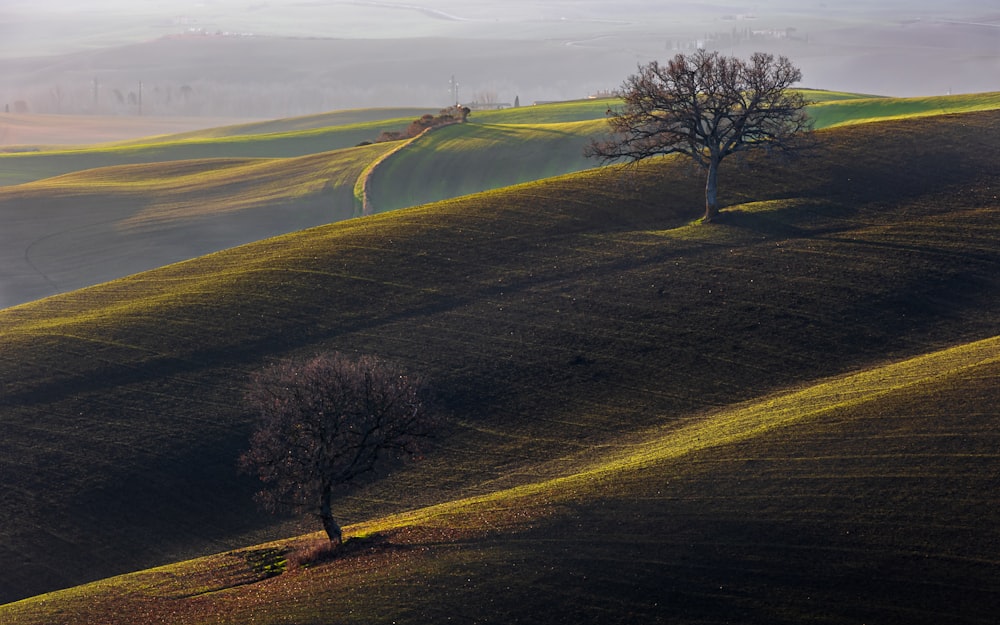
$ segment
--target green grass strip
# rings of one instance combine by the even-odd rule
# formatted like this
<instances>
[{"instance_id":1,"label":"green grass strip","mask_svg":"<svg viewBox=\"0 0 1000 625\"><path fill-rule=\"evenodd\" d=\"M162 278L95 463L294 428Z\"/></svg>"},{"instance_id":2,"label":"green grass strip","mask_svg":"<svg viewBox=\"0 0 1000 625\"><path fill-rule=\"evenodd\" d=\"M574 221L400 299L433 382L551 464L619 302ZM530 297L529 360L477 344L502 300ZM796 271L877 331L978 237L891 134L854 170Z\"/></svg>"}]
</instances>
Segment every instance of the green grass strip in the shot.
<instances>
[{"instance_id":1,"label":"green grass strip","mask_svg":"<svg viewBox=\"0 0 1000 625\"><path fill-rule=\"evenodd\" d=\"M881 399L889 395L965 374L974 369L1000 362L1000 335L985 340L946 349L888 365L834 378L814 385L726 409L679 428L669 426L639 434L636 440L604 450L597 459L588 461L589 455L569 462L579 468L572 474L387 517L348 528L348 532L366 534L409 525L450 525L473 509L498 505L511 506L516 500L543 497L548 504L556 500L586 497L603 483L623 473L642 469L712 448L736 443L766 435L774 430Z\"/></svg>"}]
</instances>

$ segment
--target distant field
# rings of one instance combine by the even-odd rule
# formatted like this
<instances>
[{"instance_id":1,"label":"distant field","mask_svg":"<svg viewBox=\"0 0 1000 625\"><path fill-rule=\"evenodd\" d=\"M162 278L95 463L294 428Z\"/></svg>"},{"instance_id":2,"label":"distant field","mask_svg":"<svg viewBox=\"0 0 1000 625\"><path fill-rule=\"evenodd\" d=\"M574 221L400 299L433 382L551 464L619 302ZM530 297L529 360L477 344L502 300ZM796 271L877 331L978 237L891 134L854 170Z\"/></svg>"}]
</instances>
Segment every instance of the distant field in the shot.
<instances>
[{"instance_id":1,"label":"distant field","mask_svg":"<svg viewBox=\"0 0 1000 625\"><path fill-rule=\"evenodd\" d=\"M413 118L384 118L407 110L346 111L148 139L130 143L72 150L0 155L0 179L12 183L39 180L34 186L0 188L0 212L12 225L2 233L8 266L0 281L0 306L11 305L135 272L291 230L350 217L357 213L339 192L364 180L347 181L346 175L366 175L371 210L387 211L577 171L598 165L581 154L590 137L603 133L605 113L613 100L586 100L474 113L469 124L437 130L404 147L369 172L368 165L394 145L354 153L345 169L321 167L306 175L303 169L283 183L283 175L305 163L322 163L324 158L284 163L281 158L295 159L304 154L320 154L375 138L382 130L403 129ZM818 127L873 120L1000 107L997 94L904 100L807 90ZM215 167L206 158L224 159L217 166L228 169L230 160L256 158L261 162L230 171L242 177L238 182L218 178L237 185L235 194L258 193L257 207L269 201L291 202L298 209L230 211L225 186L200 198L204 186L186 173L191 169ZM116 221L137 212L164 214L138 228L117 231ZM215 211L210 225L189 220L184 228L172 221L180 212ZM45 181L51 177L75 171L89 172L78 179ZM127 172L146 171L149 178L134 181ZM66 180L76 180L71 199L67 197ZM305 186L332 194L302 193ZM122 172L126 176L120 185L113 179Z\"/></svg>"},{"instance_id":2,"label":"distant field","mask_svg":"<svg viewBox=\"0 0 1000 625\"><path fill-rule=\"evenodd\" d=\"M0 312L0 365L2 421L0 556L20 566L0 569L6 600L208 552L230 555L186 565L184 579L156 570L136 585L124 579L0 609L3 622L66 622L90 609L109 622L148 622L145 610L174 622L239 622L253 608L262 623L383 620L425 622L489 614L501 621L720 623L735 614L748 623L854 622L991 622L1000 591L991 554L999 543L1000 512L989 482L1000 468L995 430L1000 258L995 193L999 144L997 112L988 112L843 127L822 132L820 156L783 165L755 159L726 171L721 193L728 221L696 227L702 183L684 164L666 158L629 170L606 168L298 232ZM213 592L255 579L259 541L292 535L304 529L253 512L252 483L232 471L250 425L238 402L248 372L271 359L325 348L375 353L423 373L437 390L446 423L436 451L387 480L382 475L338 501L338 512L359 533L381 531L356 558L224 592ZM125 588L131 603L87 598ZM384 516L443 505L393 520Z\"/></svg>"},{"instance_id":3,"label":"distant field","mask_svg":"<svg viewBox=\"0 0 1000 625\"><path fill-rule=\"evenodd\" d=\"M3 267L0 305L10 305L86 286L275 235L353 217L360 210L354 204L353 186L364 167L389 147L385 144L286 159L211 159L109 167L66 175L15 187L0 188L0 218L6 226L0 232L0 257Z\"/></svg>"},{"instance_id":4,"label":"distant field","mask_svg":"<svg viewBox=\"0 0 1000 625\"><path fill-rule=\"evenodd\" d=\"M816 127L820 128L846 124L858 124L884 120L988 110L1000 109L1000 92L978 94L916 98L853 98L841 100L827 100L810 107L810 114L815 121Z\"/></svg>"},{"instance_id":5,"label":"distant field","mask_svg":"<svg viewBox=\"0 0 1000 625\"><path fill-rule=\"evenodd\" d=\"M146 164L171 161L214 158L290 158L356 146L361 142L374 140L382 130L399 130L406 127L412 118L375 121L305 130L292 130L264 134L242 135L239 130L231 132L223 129L220 137L212 138L199 131L193 138L139 140L122 144L76 149L47 151L19 154L0 154L0 186L21 184L76 171L127 164Z\"/></svg>"},{"instance_id":6,"label":"distant field","mask_svg":"<svg viewBox=\"0 0 1000 625\"><path fill-rule=\"evenodd\" d=\"M80 146L90 144L115 142L159 135L173 135L189 132L198 132L214 128L231 126L245 120L205 117L165 117L58 115L18 115L0 112L0 153L42 149L46 146Z\"/></svg>"},{"instance_id":7,"label":"distant field","mask_svg":"<svg viewBox=\"0 0 1000 625\"><path fill-rule=\"evenodd\" d=\"M0 185L18 184L82 169L122 164L214 157L291 157L349 147L374 139L382 130L400 130L417 117L435 110L415 108L397 109L361 109L231 126L222 126L176 134L141 138L112 145L66 150L44 150L28 153L0 154ZM885 98L816 90L804 90L806 97L817 103L809 110L819 128L846 123L861 123L912 116L994 109L1000 107L1000 95L993 93L922 98ZM615 99L596 99L473 112L470 121L477 124L532 125L603 120L608 109L618 105ZM36 133L55 136L64 128L83 123L83 134L113 134L116 123L133 132L138 122L132 119L70 118L50 117L30 117Z\"/></svg>"},{"instance_id":8,"label":"distant field","mask_svg":"<svg viewBox=\"0 0 1000 625\"><path fill-rule=\"evenodd\" d=\"M605 119L607 109L620 104L620 100L613 98L603 98L555 103L550 103L535 105L526 105L516 108L509 108L493 111L474 111L469 120L475 123L496 124L548 124L587 121Z\"/></svg>"},{"instance_id":9,"label":"distant field","mask_svg":"<svg viewBox=\"0 0 1000 625\"><path fill-rule=\"evenodd\" d=\"M382 212L536 180L595 167L598 163L583 156L583 149L593 136L601 133L605 126L603 119L579 122L540 124L495 124L473 123L450 126L426 135L390 157L374 171L369 182L372 190L370 199L376 212Z\"/></svg>"},{"instance_id":10,"label":"distant field","mask_svg":"<svg viewBox=\"0 0 1000 625\"><path fill-rule=\"evenodd\" d=\"M384 124L386 129L394 129L404 120L411 120L426 114L436 114L438 109L410 107L399 107L395 108L373 108L335 111L319 114L217 127L164 138L165 142L183 139L204 139L280 133L291 133L299 131L349 127L360 125L363 132L369 132L372 123Z\"/></svg>"}]
</instances>

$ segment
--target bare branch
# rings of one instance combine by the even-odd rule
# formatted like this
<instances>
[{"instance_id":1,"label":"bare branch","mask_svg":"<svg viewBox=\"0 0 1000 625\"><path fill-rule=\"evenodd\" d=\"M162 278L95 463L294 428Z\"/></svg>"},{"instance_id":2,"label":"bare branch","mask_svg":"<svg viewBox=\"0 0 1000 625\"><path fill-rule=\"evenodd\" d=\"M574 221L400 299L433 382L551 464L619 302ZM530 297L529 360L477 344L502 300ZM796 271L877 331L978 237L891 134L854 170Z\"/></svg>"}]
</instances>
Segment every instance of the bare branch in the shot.
<instances>
[{"instance_id":1,"label":"bare branch","mask_svg":"<svg viewBox=\"0 0 1000 625\"><path fill-rule=\"evenodd\" d=\"M420 449L416 441L429 431L431 423L422 401L419 381L404 375L394 367L371 356L352 359L338 353L326 353L302 362L290 361L278 363L254 375L247 393L247 404L259 415L259 425L251 440L250 449L240 457L240 469L256 474L265 485L256 498L269 511L315 511L321 516L332 540L339 541L339 528L329 511L332 492L353 482L360 476L373 471L384 462L412 455Z\"/></svg>"},{"instance_id":2,"label":"bare branch","mask_svg":"<svg viewBox=\"0 0 1000 625\"><path fill-rule=\"evenodd\" d=\"M635 161L659 155L683 154L707 170L706 201L706 222L718 211L714 183L719 165L728 155L753 149L792 151L801 145L800 136L812 128L804 111L807 102L800 93L790 91L790 87L801 80L801 72L785 57L774 58L771 54L756 53L747 61L702 50L688 56L679 54L663 66L655 61L638 68L638 72L625 80L618 94L624 103L621 109L608 111L609 137L591 142L584 153L606 163L621 160Z\"/></svg>"}]
</instances>

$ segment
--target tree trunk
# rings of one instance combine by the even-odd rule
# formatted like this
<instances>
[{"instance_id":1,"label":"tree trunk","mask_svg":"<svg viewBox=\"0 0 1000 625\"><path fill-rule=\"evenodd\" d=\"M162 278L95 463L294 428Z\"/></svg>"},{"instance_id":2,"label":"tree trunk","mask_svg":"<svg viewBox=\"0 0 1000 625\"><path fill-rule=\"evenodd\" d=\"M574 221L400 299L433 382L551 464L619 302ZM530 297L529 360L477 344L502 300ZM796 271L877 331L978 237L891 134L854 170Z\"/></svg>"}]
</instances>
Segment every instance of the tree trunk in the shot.
<instances>
[{"instance_id":1,"label":"tree trunk","mask_svg":"<svg viewBox=\"0 0 1000 625\"><path fill-rule=\"evenodd\" d=\"M324 488L322 496L320 515L321 521L330 541L335 545L339 545L342 541L342 531L332 514L331 502L332 498L332 492L330 488Z\"/></svg>"},{"instance_id":2,"label":"tree trunk","mask_svg":"<svg viewBox=\"0 0 1000 625\"><path fill-rule=\"evenodd\" d=\"M709 164L705 192L706 204L706 208L704 216L702 220L705 223L711 222L718 216L719 210L717 195L717 184L719 161L713 158Z\"/></svg>"}]
</instances>

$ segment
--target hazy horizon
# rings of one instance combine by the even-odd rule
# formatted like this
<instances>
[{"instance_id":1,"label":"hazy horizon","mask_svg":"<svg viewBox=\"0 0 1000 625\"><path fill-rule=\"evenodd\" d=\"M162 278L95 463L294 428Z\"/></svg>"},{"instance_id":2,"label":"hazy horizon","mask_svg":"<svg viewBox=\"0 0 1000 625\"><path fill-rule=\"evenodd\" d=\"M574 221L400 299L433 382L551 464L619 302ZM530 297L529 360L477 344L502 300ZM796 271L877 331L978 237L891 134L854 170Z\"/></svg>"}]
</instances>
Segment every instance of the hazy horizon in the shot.
<instances>
[{"instance_id":1,"label":"hazy horizon","mask_svg":"<svg viewBox=\"0 0 1000 625\"><path fill-rule=\"evenodd\" d=\"M408 2L348 1L337 2L208 0L175 2L166 7L151 1L98 0L83 6L72 2L7 0L0 9L0 111L54 114L221 116L235 118L284 117L338 109L386 106L446 106L457 95L463 103L488 100L503 103L574 99L614 89L640 64L702 46L741 56L760 50L789 56L804 72L804 87L898 96L936 95L1000 90L1000 9L983 0L958 0L945 6L925 1L794 3L789 1L719 2L562 0L544 2L427 0Z\"/></svg>"}]
</instances>

